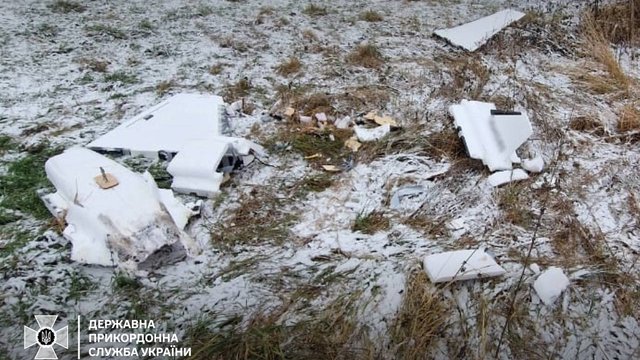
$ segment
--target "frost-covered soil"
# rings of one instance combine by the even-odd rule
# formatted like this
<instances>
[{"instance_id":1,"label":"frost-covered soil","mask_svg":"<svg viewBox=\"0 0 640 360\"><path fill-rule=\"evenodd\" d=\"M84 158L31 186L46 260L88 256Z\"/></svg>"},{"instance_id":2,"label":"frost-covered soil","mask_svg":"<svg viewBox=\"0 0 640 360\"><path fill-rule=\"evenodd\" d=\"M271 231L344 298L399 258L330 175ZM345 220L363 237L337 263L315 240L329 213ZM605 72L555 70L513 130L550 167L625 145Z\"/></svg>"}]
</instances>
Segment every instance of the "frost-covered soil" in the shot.
<instances>
[{"instance_id":1,"label":"frost-covered soil","mask_svg":"<svg viewBox=\"0 0 640 360\"><path fill-rule=\"evenodd\" d=\"M83 145L147 107L181 90L225 94L230 85L247 78L251 85L247 99L257 107L251 116L232 116L226 133L264 142L288 124L267 115L281 85L344 97L370 88L387 95L388 99L334 104L336 116L354 116L376 109L397 119L403 128L390 138L415 138L417 143L452 126L445 107L461 99L504 101L530 113L535 131L522 153L541 153L547 165L544 172L516 185L495 189L486 184L487 171L450 154L439 156L425 145L398 150L391 146L372 161L356 155L354 168L333 176L329 189L290 197L299 180L322 170L279 143L268 158L236 174L217 200L206 202L202 217L192 222L188 230L206 249L201 256L133 274L142 285L131 293L117 289L117 270L69 262L69 245L49 222L18 213L18 220L3 225L1 247L19 240L15 234L29 231L29 239L0 259L0 353L18 359L34 357L22 349L22 325L34 326L33 314L55 314L74 331L77 314L86 319L148 319L181 336L200 319L214 323L229 317L288 306L278 321L288 323L315 316L320 310L348 297L352 316L368 333L380 357L393 359L396 349L391 343L389 330L402 303L408 273L420 270L422 257L439 251L485 247L508 272L499 278L431 286L449 309L441 315L446 321L426 358L484 358L493 356L501 340L499 358L569 358L622 359L640 357L639 286L636 264L640 246L639 143L624 143L614 128L621 100L588 92L570 74L599 68L577 50L577 7L571 2L499 1L322 1L329 14L313 16L304 13L305 1L157 1L88 1L84 12L55 13L47 1L5 1L0 4L0 131L20 144L2 153L2 171L44 140L48 147ZM283 242L266 238L231 244L218 244L210 234L253 196L267 192L278 202L294 219ZM522 23L507 30L474 55L455 49L430 35L433 29L456 25L507 7L543 12L548 20ZM545 306L532 289L535 276L525 263L561 267L572 282L554 306ZM364 40L377 44L386 62L377 70L346 63L348 53ZM383 213L391 225L372 234L351 231L356 218L375 210ZM605 136L569 129L571 118L589 115L605 124ZM389 200L397 189L406 185L422 185L426 192L402 201L398 209L390 209ZM640 74L640 63L632 48L618 52L625 72L636 79ZM286 77L278 75L274 68L293 55L303 62L302 74ZM360 12L373 9L385 18L380 22L361 21ZM413 213L436 224L428 229L408 220ZM74 358L77 348L73 336L69 351L61 353L62 358ZM104 73L88 64L93 60L109 62ZM531 257L526 257L535 232ZM506 318L510 323L500 341Z\"/></svg>"}]
</instances>

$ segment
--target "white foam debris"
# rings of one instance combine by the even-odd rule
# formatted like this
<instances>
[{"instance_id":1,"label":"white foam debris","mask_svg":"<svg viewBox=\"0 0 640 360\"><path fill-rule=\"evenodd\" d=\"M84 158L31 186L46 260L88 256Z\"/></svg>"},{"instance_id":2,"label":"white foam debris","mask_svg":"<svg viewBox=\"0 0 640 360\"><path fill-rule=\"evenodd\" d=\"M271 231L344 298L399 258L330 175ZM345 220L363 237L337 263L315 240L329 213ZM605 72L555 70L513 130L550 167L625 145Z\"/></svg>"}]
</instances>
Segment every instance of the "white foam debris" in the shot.
<instances>
[{"instance_id":1,"label":"white foam debris","mask_svg":"<svg viewBox=\"0 0 640 360\"><path fill-rule=\"evenodd\" d=\"M90 150L81 148L72 148L49 159L45 164L45 170L48 178L56 188L58 192L42 196L43 200L56 216L63 215L67 225L62 234L73 244L71 255L72 260L84 263L110 266L127 264L135 266L161 247L180 241L191 256L200 252L197 245L182 229L185 223L174 202L165 195L161 197L154 181L134 173L115 162ZM105 174L117 179L117 185L107 189L101 188L95 179Z\"/></svg>"},{"instance_id":2,"label":"white foam debris","mask_svg":"<svg viewBox=\"0 0 640 360\"><path fill-rule=\"evenodd\" d=\"M471 158L482 160L491 171L512 169L513 160L517 158L515 154L516 149L524 143L532 133L532 128L528 117L525 113L517 112L497 112L494 103L462 100L460 104L450 105L449 111L454 120L454 124L459 130L459 135L463 140Z\"/></svg>"},{"instance_id":3,"label":"white foam debris","mask_svg":"<svg viewBox=\"0 0 640 360\"><path fill-rule=\"evenodd\" d=\"M381 139L391 132L391 126L388 124L380 126L374 128L366 128L359 126L355 126L354 129L356 135L359 141L363 142L376 141Z\"/></svg>"},{"instance_id":4,"label":"white foam debris","mask_svg":"<svg viewBox=\"0 0 640 360\"><path fill-rule=\"evenodd\" d=\"M452 44L463 48L469 51L475 51L484 44L492 37L506 27L525 16L525 14L516 10L506 9L489 16L484 17L474 21L456 27L444 29L440 29L433 31L436 35L447 40Z\"/></svg>"},{"instance_id":5,"label":"white foam debris","mask_svg":"<svg viewBox=\"0 0 640 360\"><path fill-rule=\"evenodd\" d=\"M522 168L530 172L534 173L538 173L542 171L544 167L544 162L543 158L539 155L536 155L536 156L530 159L524 159L521 164Z\"/></svg>"},{"instance_id":6,"label":"white foam debris","mask_svg":"<svg viewBox=\"0 0 640 360\"><path fill-rule=\"evenodd\" d=\"M170 157L190 142L200 140L208 140L212 137L220 135L219 122L224 102L220 96L197 94L178 94L143 112L129 120L87 145L91 149L103 152L112 152L129 153L133 155L141 155L153 159L160 157L162 152Z\"/></svg>"},{"instance_id":7,"label":"white foam debris","mask_svg":"<svg viewBox=\"0 0 640 360\"><path fill-rule=\"evenodd\" d=\"M535 281L533 285L535 291L545 305L551 306L561 294L569 285L569 280L564 273L563 270L557 267L550 267L550 268L541 273Z\"/></svg>"},{"instance_id":8,"label":"white foam debris","mask_svg":"<svg viewBox=\"0 0 640 360\"><path fill-rule=\"evenodd\" d=\"M198 140L187 143L177 154L168 165L167 170L173 177L172 189L177 192L212 198L217 193L226 173L230 173L239 166L245 165L253 160L253 154L264 155L263 147L245 139L220 136L213 136L206 140Z\"/></svg>"},{"instance_id":9,"label":"white foam debris","mask_svg":"<svg viewBox=\"0 0 640 360\"><path fill-rule=\"evenodd\" d=\"M352 122L351 120L351 117L347 116L346 116L336 120L334 123L337 129L348 129Z\"/></svg>"},{"instance_id":10,"label":"white foam debris","mask_svg":"<svg viewBox=\"0 0 640 360\"><path fill-rule=\"evenodd\" d=\"M540 272L540 266L535 263L533 263L529 265L529 269L535 274L539 274Z\"/></svg>"},{"instance_id":11,"label":"white foam debris","mask_svg":"<svg viewBox=\"0 0 640 360\"><path fill-rule=\"evenodd\" d=\"M524 180L529 178L526 172L521 169L515 169L513 170L509 170L499 171L494 173L487 178L488 184L493 187L497 187L510 182Z\"/></svg>"},{"instance_id":12,"label":"white foam debris","mask_svg":"<svg viewBox=\"0 0 640 360\"><path fill-rule=\"evenodd\" d=\"M426 256L423 263L424 269L432 282L436 283L457 280L463 280L499 276L506 272L501 266L496 263L492 256L486 253L484 249L478 249L474 250L463 250L453 251L430 255Z\"/></svg>"}]
</instances>

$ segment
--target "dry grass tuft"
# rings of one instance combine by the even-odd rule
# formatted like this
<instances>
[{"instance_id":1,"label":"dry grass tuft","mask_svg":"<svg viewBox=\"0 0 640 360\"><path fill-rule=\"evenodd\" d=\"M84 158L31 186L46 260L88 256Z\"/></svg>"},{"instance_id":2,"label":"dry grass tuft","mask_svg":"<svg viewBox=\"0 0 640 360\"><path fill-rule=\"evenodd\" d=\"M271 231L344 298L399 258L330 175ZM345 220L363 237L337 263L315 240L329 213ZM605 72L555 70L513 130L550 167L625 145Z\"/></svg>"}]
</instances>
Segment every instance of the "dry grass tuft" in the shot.
<instances>
[{"instance_id":1,"label":"dry grass tuft","mask_svg":"<svg viewBox=\"0 0 640 360\"><path fill-rule=\"evenodd\" d=\"M303 29L302 35L303 39L309 42L313 42L318 40L318 36L316 34L312 29L305 29L304 31Z\"/></svg>"},{"instance_id":2,"label":"dry grass tuft","mask_svg":"<svg viewBox=\"0 0 640 360\"><path fill-rule=\"evenodd\" d=\"M528 189L522 183L511 183L497 190L498 200L497 199L498 207L501 209L504 220L514 225L526 228L531 227L535 221L536 215L530 208L531 204L526 200L527 196L524 192Z\"/></svg>"},{"instance_id":3,"label":"dry grass tuft","mask_svg":"<svg viewBox=\"0 0 640 360\"><path fill-rule=\"evenodd\" d=\"M455 56L445 55L434 60L443 64L442 68L447 69L454 81L448 81L436 91L435 95L449 100L458 100L464 98L480 98L484 88L490 77L490 71L479 56Z\"/></svg>"},{"instance_id":4,"label":"dry grass tuft","mask_svg":"<svg viewBox=\"0 0 640 360\"><path fill-rule=\"evenodd\" d=\"M287 76L298 73L302 70L302 64L300 60L296 57L291 57L277 66L276 71L278 74L286 77Z\"/></svg>"},{"instance_id":5,"label":"dry grass tuft","mask_svg":"<svg viewBox=\"0 0 640 360\"><path fill-rule=\"evenodd\" d=\"M314 3L310 3L304 8L303 13L310 16L323 16L328 14L328 11L326 7L318 5Z\"/></svg>"},{"instance_id":6,"label":"dry grass tuft","mask_svg":"<svg viewBox=\"0 0 640 360\"><path fill-rule=\"evenodd\" d=\"M223 93L224 100L228 103L231 103L237 100L248 96L252 88L250 81L246 78L242 78L235 83L227 85Z\"/></svg>"},{"instance_id":7,"label":"dry grass tuft","mask_svg":"<svg viewBox=\"0 0 640 360\"><path fill-rule=\"evenodd\" d=\"M378 22L383 21L383 16L374 10L368 10L360 14L360 19L364 21L371 22Z\"/></svg>"},{"instance_id":8,"label":"dry grass tuft","mask_svg":"<svg viewBox=\"0 0 640 360\"><path fill-rule=\"evenodd\" d=\"M352 231L359 231L365 234L369 234L369 235L377 233L377 232L389 229L390 225L389 219L385 217L383 212L378 211L374 211L366 215L362 213L358 214L356 218L352 227Z\"/></svg>"},{"instance_id":9,"label":"dry grass tuft","mask_svg":"<svg viewBox=\"0 0 640 360\"><path fill-rule=\"evenodd\" d=\"M161 82L156 85L156 92L158 95L162 95L166 93L174 87L176 86L176 83L172 80L166 80Z\"/></svg>"},{"instance_id":10,"label":"dry grass tuft","mask_svg":"<svg viewBox=\"0 0 640 360\"><path fill-rule=\"evenodd\" d=\"M78 60L79 63L83 68L91 70L91 71L105 73L107 70L109 63L110 62L106 61L90 58L82 58Z\"/></svg>"},{"instance_id":11,"label":"dry grass tuft","mask_svg":"<svg viewBox=\"0 0 640 360\"><path fill-rule=\"evenodd\" d=\"M618 118L617 127L617 131L622 132L636 131L640 130L640 109L633 104L626 104L622 109Z\"/></svg>"},{"instance_id":12,"label":"dry grass tuft","mask_svg":"<svg viewBox=\"0 0 640 360\"><path fill-rule=\"evenodd\" d=\"M391 342L399 358L404 359L423 359L427 358L436 342L440 337L447 320L447 315L449 307L430 283L424 271L417 271L408 277L405 287L405 291L402 305L391 329Z\"/></svg>"},{"instance_id":13,"label":"dry grass tuft","mask_svg":"<svg viewBox=\"0 0 640 360\"><path fill-rule=\"evenodd\" d=\"M599 93L606 92L609 87L624 91L628 91L631 84L631 81L624 72L616 58L611 48L610 43L602 28L595 19L594 12L586 11L582 17L582 32L585 49L590 56L603 65L609 75L610 79L600 79L597 77L586 77L585 79L590 88Z\"/></svg>"},{"instance_id":14,"label":"dry grass tuft","mask_svg":"<svg viewBox=\"0 0 640 360\"><path fill-rule=\"evenodd\" d=\"M278 194L275 189L264 187L253 189L249 194L243 194L239 200L239 206L232 214L230 218L214 222L209 230L213 244L231 247L235 245L254 245L266 243L282 244L290 237L289 230L296 222L297 216L285 207L295 199L285 194Z\"/></svg>"},{"instance_id":15,"label":"dry grass tuft","mask_svg":"<svg viewBox=\"0 0 640 360\"><path fill-rule=\"evenodd\" d=\"M597 136L603 136L607 134L604 127L600 120L593 116L584 115L582 116L576 116L570 120L569 127L574 130L591 133Z\"/></svg>"},{"instance_id":16,"label":"dry grass tuft","mask_svg":"<svg viewBox=\"0 0 640 360\"><path fill-rule=\"evenodd\" d=\"M347 61L353 64L368 68L376 69L380 67L384 62L382 54L377 46L373 44L361 44L356 47L347 57Z\"/></svg>"},{"instance_id":17,"label":"dry grass tuft","mask_svg":"<svg viewBox=\"0 0 640 360\"><path fill-rule=\"evenodd\" d=\"M640 1L634 0L620 0L594 8L591 13L595 24L601 31L608 41L615 44L625 44L630 46L636 44L640 41Z\"/></svg>"},{"instance_id":18,"label":"dry grass tuft","mask_svg":"<svg viewBox=\"0 0 640 360\"><path fill-rule=\"evenodd\" d=\"M466 148L463 141L454 130L450 129L449 129L429 134L426 138L426 146L424 150L427 154L437 160L446 159L451 160L460 159L466 157Z\"/></svg>"}]
</instances>

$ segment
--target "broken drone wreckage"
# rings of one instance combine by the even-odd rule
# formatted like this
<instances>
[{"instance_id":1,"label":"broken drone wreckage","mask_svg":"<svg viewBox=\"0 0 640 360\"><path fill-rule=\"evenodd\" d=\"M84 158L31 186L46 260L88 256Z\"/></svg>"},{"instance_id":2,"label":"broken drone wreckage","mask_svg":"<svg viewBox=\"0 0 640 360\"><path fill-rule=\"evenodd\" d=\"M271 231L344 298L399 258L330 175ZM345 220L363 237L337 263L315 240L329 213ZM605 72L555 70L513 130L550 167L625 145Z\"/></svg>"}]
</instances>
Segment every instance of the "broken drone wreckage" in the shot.
<instances>
[{"instance_id":1,"label":"broken drone wreckage","mask_svg":"<svg viewBox=\"0 0 640 360\"><path fill-rule=\"evenodd\" d=\"M180 243L189 255L196 255L201 251L195 241L183 230L191 216L197 213L179 202L172 191L206 197L214 196L226 175L252 161L255 155L263 155L264 151L260 146L244 139L220 135L221 116L224 103L219 96L192 94L178 94L127 121L83 148L72 148L48 160L45 165L46 175L58 191L51 194L39 193L50 213L66 224L63 234L73 245L71 259L82 263L112 266L134 267L145 261L150 255L164 246ZM149 173L137 174L97 152L125 155L140 155L155 160L159 159L170 161L167 170L173 177L172 190L159 188Z\"/></svg>"},{"instance_id":2,"label":"broken drone wreckage","mask_svg":"<svg viewBox=\"0 0 640 360\"><path fill-rule=\"evenodd\" d=\"M223 102L218 96L182 94L172 97L127 121L83 148L73 148L48 160L45 166L47 175L58 191L53 194L40 194L51 213L68 224L62 234L73 244L72 259L82 263L112 266L136 266L162 247L180 243L188 255L197 255L200 251L199 246L183 229L194 212L173 197L172 191L211 198L219 189L225 175L248 163L257 155L265 155L262 147L248 140L219 135ZM500 111L491 103L464 100L449 107L449 112L471 158L481 160L493 173L486 181L491 186L499 186L507 182L526 179L529 175L522 169L513 169L513 163L519 163L526 171L541 172L543 164L541 156L522 161L515 152L532 135L532 128L527 115L520 112ZM498 276L505 272L483 248L433 254L424 257L423 266L432 282L444 282ZM172 190L159 189L149 173L137 174L93 151L126 155L141 155L151 159L169 161L167 170L173 177ZM361 129L355 127L356 136L373 142L388 133L363 136Z\"/></svg>"}]
</instances>

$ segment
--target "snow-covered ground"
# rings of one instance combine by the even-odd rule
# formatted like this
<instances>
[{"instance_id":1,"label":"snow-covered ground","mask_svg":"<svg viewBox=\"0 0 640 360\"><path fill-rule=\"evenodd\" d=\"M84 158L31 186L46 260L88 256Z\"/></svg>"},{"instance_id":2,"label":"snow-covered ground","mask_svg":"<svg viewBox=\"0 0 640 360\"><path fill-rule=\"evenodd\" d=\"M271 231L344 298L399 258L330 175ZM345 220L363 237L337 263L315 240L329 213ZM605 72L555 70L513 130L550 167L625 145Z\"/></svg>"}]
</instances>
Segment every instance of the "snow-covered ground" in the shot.
<instances>
[{"instance_id":1,"label":"snow-covered ground","mask_svg":"<svg viewBox=\"0 0 640 360\"><path fill-rule=\"evenodd\" d=\"M260 1L118 1L83 1L84 10L64 12L51 1L5 1L0 4L0 135L9 136L16 145L0 152L0 175L8 176L10 164L38 150L38 143L50 148L84 145L150 106L177 92L201 92L225 95L228 101L239 100L232 86L245 78L250 85L246 99L256 107L251 115L229 116L226 134L268 143L290 124L267 115L284 88L327 94L332 99L333 115L357 117L373 109L391 116L401 124L375 158L362 155L377 144L365 143L348 170L331 176L332 185L320 192L294 193L301 181L323 170L279 142L268 158L236 174L217 199L206 201L202 216L187 228L206 250L201 255L133 274L142 285L132 291L122 291L118 270L70 262L70 245L58 233L55 223L20 212L0 233L0 358L31 359L36 352L23 350L22 327L35 325L33 314L55 314L75 332L77 315L85 319L153 319L168 331L184 335L200 319L214 323L230 317L287 306L277 322L286 324L309 318L349 296L355 322L367 331L380 358L395 358L390 329L403 302L407 275L420 269L424 256L442 251L485 247L507 272L502 277L430 286L449 310L442 313L445 323L425 358L487 358L500 346L499 358L567 358L622 359L640 357L639 286L636 265L640 248L640 191L638 143L625 143L614 127L623 99L593 94L577 81L575 74L600 69L580 49L576 24L581 5L571 1L361 1L333 0L314 3L328 12L314 15L304 9L311 3L288 0ZM530 113L534 134L523 148L525 157L539 153L545 160L546 169L525 181L497 189L487 184L487 171L458 155L431 149L433 135L453 130L446 107L465 98L507 104ZM504 31L476 53L465 53L432 36L432 30L457 25L508 7L537 14ZM229 243L220 241L228 232L257 224L229 224L235 212L252 204L252 199L277 207L272 217L255 210L255 222L283 222L260 226L286 226L284 239L265 231L264 238ZM553 306L544 305L532 287L537 275L528 265L562 268L571 283ZM371 69L348 63L348 54L361 43L375 44L384 57L381 67ZM375 210L390 223L371 234L353 230L353 223ZM579 116L599 118L606 131L605 136L572 129L568 124ZM636 80L640 75L640 58L632 48L618 52L624 71ZM421 185L425 190L391 208L389 202L396 190L408 185ZM282 77L275 69L294 55L303 63L301 73ZM72 334L69 351L58 352L61 359L75 358L78 349ZM384 20L371 23L360 18L365 10L375 10ZM81 354L87 357L88 345L81 346Z\"/></svg>"}]
</instances>

